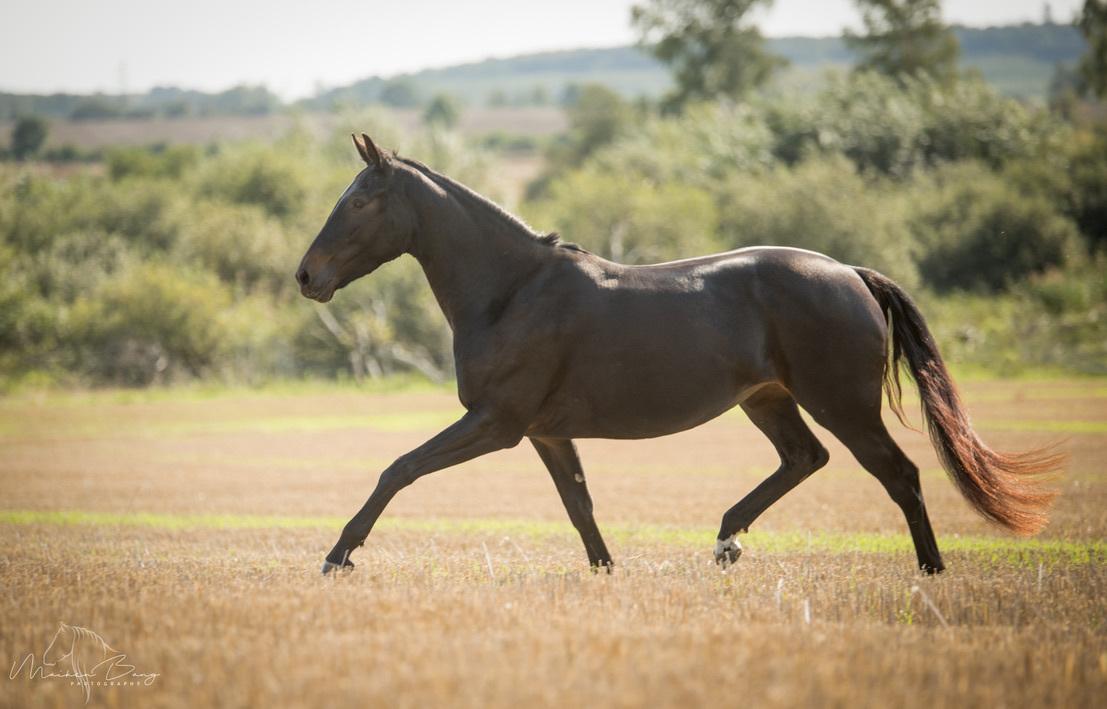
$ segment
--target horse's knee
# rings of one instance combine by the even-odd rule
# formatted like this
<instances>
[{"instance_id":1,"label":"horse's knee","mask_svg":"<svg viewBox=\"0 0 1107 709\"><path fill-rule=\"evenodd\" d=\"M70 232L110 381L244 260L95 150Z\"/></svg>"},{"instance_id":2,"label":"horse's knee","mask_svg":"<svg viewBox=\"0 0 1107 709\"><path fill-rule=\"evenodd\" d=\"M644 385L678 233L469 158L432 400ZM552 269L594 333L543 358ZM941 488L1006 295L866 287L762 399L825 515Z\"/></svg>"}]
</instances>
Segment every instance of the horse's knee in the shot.
<instances>
[{"instance_id":1,"label":"horse's knee","mask_svg":"<svg viewBox=\"0 0 1107 709\"><path fill-rule=\"evenodd\" d=\"M786 469L790 469L802 479L825 466L829 460L829 451L816 440L812 440L810 443L789 452L782 460Z\"/></svg>"},{"instance_id":2,"label":"horse's knee","mask_svg":"<svg viewBox=\"0 0 1107 709\"><path fill-rule=\"evenodd\" d=\"M394 491L404 488L414 482L416 478L416 470L412 461L406 456L402 456L380 474L377 487Z\"/></svg>"}]
</instances>

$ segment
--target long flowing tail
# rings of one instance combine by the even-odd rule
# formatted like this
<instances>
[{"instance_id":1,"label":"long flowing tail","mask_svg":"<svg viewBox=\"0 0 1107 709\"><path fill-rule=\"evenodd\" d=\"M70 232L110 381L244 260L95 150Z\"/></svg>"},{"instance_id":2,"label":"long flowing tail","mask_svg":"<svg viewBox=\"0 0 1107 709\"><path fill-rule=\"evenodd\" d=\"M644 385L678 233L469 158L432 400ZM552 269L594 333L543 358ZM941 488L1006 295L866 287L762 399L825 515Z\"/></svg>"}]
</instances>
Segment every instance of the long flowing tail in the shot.
<instances>
[{"instance_id":1,"label":"long flowing tail","mask_svg":"<svg viewBox=\"0 0 1107 709\"><path fill-rule=\"evenodd\" d=\"M1033 535L1048 523L1048 509L1057 492L1042 487L1041 477L1059 471L1065 457L1047 449L1017 454L997 452L988 447L976 434L934 340L918 308L899 286L883 275L867 268L855 268L890 321L891 359L885 368L884 383L893 412L904 422L899 375L901 358L905 357L911 374L918 387L929 433L942 464L963 495L982 516L1020 535Z\"/></svg>"}]
</instances>

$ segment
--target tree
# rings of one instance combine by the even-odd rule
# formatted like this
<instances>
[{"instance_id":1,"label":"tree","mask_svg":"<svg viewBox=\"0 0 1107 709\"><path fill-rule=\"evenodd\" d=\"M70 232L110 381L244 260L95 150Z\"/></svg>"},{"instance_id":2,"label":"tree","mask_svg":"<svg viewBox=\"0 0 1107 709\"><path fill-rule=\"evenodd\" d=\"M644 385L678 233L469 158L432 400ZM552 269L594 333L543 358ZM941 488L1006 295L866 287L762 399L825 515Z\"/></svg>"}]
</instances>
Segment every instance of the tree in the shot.
<instances>
[{"instance_id":1,"label":"tree","mask_svg":"<svg viewBox=\"0 0 1107 709\"><path fill-rule=\"evenodd\" d=\"M572 160L581 161L599 148L611 142L628 127L632 117L630 107L620 95L605 86L597 84L588 84L581 87L574 102L566 108L570 125L569 136L572 147Z\"/></svg>"},{"instance_id":2,"label":"tree","mask_svg":"<svg viewBox=\"0 0 1107 709\"><path fill-rule=\"evenodd\" d=\"M46 120L36 116L20 118L12 129L10 148L11 154L18 160L23 160L32 156L39 151L45 141L48 131Z\"/></svg>"},{"instance_id":3,"label":"tree","mask_svg":"<svg viewBox=\"0 0 1107 709\"><path fill-rule=\"evenodd\" d=\"M1107 0L1086 0L1082 13L1077 23L1087 42L1088 48L1079 65L1079 71L1084 89L1101 98L1107 96Z\"/></svg>"},{"instance_id":4,"label":"tree","mask_svg":"<svg viewBox=\"0 0 1107 709\"><path fill-rule=\"evenodd\" d=\"M770 6L773 0L647 0L632 9L632 23L639 30L639 43L672 68L676 87L663 101L666 109L679 110L690 101L726 97L739 99L766 82L774 71L785 64L785 60L768 52L759 30L748 23L748 14L757 6Z\"/></svg>"},{"instance_id":5,"label":"tree","mask_svg":"<svg viewBox=\"0 0 1107 709\"><path fill-rule=\"evenodd\" d=\"M533 199L545 194L555 178L567 171L579 166L600 149L626 134L634 118L634 110L619 94L607 87L599 84L571 85L567 88L563 98L569 123L569 129L562 137L551 143L547 152L547 170L527 187L527 197Z\"/></svg>"},{"instance_id":6,"label":"tree","mask_svg":"<svg viewBox=\"0 0 1107 709\"><path fill-rule=\"evenodd\" d=\"M423 114L423 122L429 126L435 126L448 129L455 127L458 121L460 112L456 101L451 95L439 93L435 96L427 106Z\"/></svg>"},{"instance_id":7,"label":"tree","mask_svg":"<svg viewBox=\"0 0 1107 709\"><path fill-rule=\"evenodd\" d=\"M386 105L399 108L409 108L417 106L419 102L418 92L414 83L408 79L401 78L389 81L382 87L379 97L380 102Z\"/></svg>"},{"instance_id":8,"label":"tree","mask_svg":"<svg viewBox=\"0 0 1107 709\"><path fill-rule=\"evenodd\" d=\"M939 0L857 0L866 33L859 35L848 30L843 34L846 44L861 55L855 68L859 71L874 70L896 78L913 77L926 73L941 81L952 81L957 77L958 41L949 28L942 20Z\"/></svg>"}]
</instances>

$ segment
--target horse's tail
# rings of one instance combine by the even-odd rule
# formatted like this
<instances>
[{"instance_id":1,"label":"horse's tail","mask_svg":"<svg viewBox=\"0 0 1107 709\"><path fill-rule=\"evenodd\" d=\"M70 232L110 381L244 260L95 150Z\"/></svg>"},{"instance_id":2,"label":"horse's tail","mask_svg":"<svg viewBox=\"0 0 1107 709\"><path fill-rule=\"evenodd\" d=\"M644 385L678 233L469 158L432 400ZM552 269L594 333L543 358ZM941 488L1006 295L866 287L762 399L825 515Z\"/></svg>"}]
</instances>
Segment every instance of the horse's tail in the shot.
<instances>
[{"instance_id":1,"label":"horse's tail","mask_svg":"<svg viewBox=\"0 0 1107 709\"><path fill-rule=\"evenodd\" d=\"M885 368L884 385L893 411L904 422L899 375L901 360L905 355L909 370L919 389L924 417L940 461L962 494L982 516L1020 535L1031 535L1041 530L1048 521L1047 511L1056 493L1041 486L1039 476L1057 472L1064 460L1063 456L1047 449L1015 454L993 451L977 436L935 342L919 310L902 288L883 275L867 268L855 268L890 322L891 357Z\"/></svg>"}]
</instances>

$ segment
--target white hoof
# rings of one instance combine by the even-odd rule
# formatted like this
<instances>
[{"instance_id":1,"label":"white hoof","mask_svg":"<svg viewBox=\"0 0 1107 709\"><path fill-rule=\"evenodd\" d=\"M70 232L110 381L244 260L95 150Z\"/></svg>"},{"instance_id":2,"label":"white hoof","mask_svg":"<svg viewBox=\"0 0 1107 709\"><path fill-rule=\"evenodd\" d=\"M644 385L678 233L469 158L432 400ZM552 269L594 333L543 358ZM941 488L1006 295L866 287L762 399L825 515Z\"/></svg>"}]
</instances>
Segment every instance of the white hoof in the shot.
<instances>
[{"instance_id":1,"label":"white hoof","mask_svg":"<svg viewBox=\"0 0 1107 709\"><path fill-rule=\"evenodd\" d=\"M727 539L716 541L714 553L716 563L725 566L737 562L743 551L741 546L736 539L737 535L733 535Z\"/></svg>"}]
</instances>

